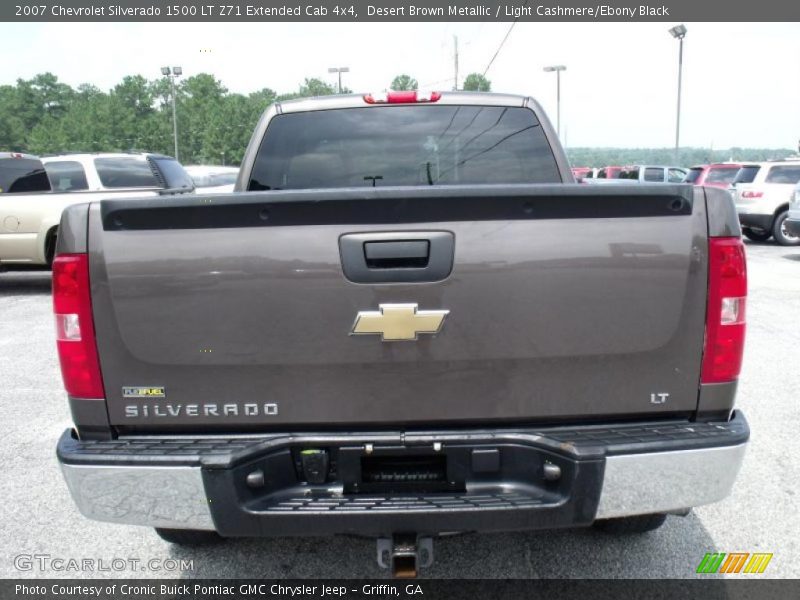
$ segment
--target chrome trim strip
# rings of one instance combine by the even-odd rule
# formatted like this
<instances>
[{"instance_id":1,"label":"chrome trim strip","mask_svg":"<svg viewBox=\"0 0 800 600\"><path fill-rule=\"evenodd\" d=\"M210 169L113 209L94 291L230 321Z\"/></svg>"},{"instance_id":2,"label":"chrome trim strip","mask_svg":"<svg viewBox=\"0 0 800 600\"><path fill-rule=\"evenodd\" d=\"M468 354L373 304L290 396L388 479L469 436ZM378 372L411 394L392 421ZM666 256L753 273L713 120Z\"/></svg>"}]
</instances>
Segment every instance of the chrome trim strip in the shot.
<instances>
[{"instance_id":1,"label":"chrome trim strip","mask_svg":"<svg viewBox=\"0 0 800 600\"><path fill-rule=\"evenodd\" d=\"M73 499L83 516L100 521L165 528L215 530L205 492L200 467L145 467L123 466L94 466L61 464L62 471Z\"/></svg>"},{"instance_id":2,"label":"chrome trim strip","mask_svg":"<svg viewBox=\"0 0 800 600\"><path fill-rule=\"evenodd\" d=\"M724 447L654 453L622 455L607 457L603 485L596 518L619 517L678 510L716 502L729 495L743 460L747 443Z\"/></svg>"}]
</instances>

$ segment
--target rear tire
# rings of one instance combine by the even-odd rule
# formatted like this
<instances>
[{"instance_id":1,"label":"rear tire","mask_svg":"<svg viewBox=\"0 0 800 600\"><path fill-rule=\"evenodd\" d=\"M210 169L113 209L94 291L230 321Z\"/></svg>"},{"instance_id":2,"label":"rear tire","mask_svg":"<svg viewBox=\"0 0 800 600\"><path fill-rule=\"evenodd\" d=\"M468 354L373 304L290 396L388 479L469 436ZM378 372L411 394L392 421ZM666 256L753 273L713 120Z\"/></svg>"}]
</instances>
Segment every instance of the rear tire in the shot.
<instances>
[{"instance_id":1,"label":"rear tire","mask_svg":"<svg viewBox=\"0 0 800 600\"><path fill-rule=\"evenodd\" d=\"M785 210L778 214L775 220L772 233L777 243L782 246L795 246L800 245L800 236L791 235L785 228L785 222L788 217L788 210Z\"/></svg>"},{"instance_id":2,"label":"rear tire","mask_svg":"<svg viewBox=\"0 0 800 600\"><path fill-rule=\"evenodd\" d=\"M662 513L656 513L620 518L599 520L594 523L594 527L610 534L618 535L639 534L648 532L656 529L662 526L666 520L668 514Z\"/></svg>"},{"instance_id":3,"label":"rear tire","mask_svg":"<svg viewBox=\"0 0 800 600\"><path fill-rule=\"evenodd\" d=\"M163 540L177 545L188 546L198 546L215 544L220 542L224 539L214 531L181 529L176 529L156 528L155 531Z\"/></svg>"},{"instance_id":4,"label":"rear tire","mask_svg":"<svg viewBox=\"0 0 800 600\"><path fill-rule=\"evenodd\" d=\"M771 231L766 231L756 230L749 228L743 228L742 231L743 235L752 241L761 242L767 241L772 235Z\"/></svg>"}]
</instances>

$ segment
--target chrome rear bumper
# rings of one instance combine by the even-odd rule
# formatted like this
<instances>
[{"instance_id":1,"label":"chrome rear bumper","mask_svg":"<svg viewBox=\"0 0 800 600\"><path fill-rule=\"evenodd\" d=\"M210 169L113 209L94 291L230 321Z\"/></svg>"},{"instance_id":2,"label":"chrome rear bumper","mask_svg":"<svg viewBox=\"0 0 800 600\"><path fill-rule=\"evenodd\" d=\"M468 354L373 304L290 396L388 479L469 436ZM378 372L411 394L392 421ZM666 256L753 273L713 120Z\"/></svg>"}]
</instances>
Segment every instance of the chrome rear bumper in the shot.
<instances>
[{"instance_id":1,"label":"chrome rear bumper","mask_svg":"<svg viewBox=\"0 0 800 600\"><path fill-rule=\"evenodd\" d=\"M717 502L729 495L742 463L747 443L732 446L692 450L611 456L606 459L604 480L596 518L609 518L661 512L669 512Z\"/></svg>"},{"instance_id":2,"label":"chrome rear bumper","mask_svg":"<svg viewBox=\"0 0 800 600\"><path fill-rule=\"evenodd\" d=\"M575 434L566 442L563 428L548 438L535 431L492 432L492 443L498 445L500 437L510 443L571 453L576 464L595 464L598 475L575 481L581 488L567 495L594 498L591 502L575 509L573 521L561 511L557 526L586 525L592 520L661 512L673 512L719 501L730 493L744 457L750 430L740 412L730 424L692 424L650 427L651 431L664 431L665 440L638 440L604 446L598 439L597 428L582 429L580 442ZM236 441L238 455L206 455L205 463L195 456L155 457L152 449L139 455L130 450L115 455L106 448L118 442L97 442L106 446L92 454L88 449L93 443L74 440L68 431L59 442L59 456L63 474L76 505L84 516L101 521L166 528L209 530L230 530L229 514L242 510L242 518L267 514L233 504L220 479L245 469L254 459L312 438L300 436L253 439L243 449L240 437ZM270 526L248 529L235 520L234 535L299 535L315 516L324 518L322 531L337 532L336 517L327 499L318 511L310 505L301 511L269 514ZM460 497L472 503L463 510L463 530L489 530L547 528L548 520L531 519L531 502L503 506L509 510L520 509L513 518L506 511L503 522L485 518L487 509L497 509L497 505L475 503L467 492ZM384 510L356 516L347 526L364 523L366 532L399 523L431 523L432 511L418 505L412 510L397 509L388 521ZM442 444L469 443L482 443L485 432L429 432L416 436L427 441L439 438ZM695 437L676 440L684 429L702 436L702 448ZM462 524L460 517L453 522L451 505L443 516L450 526ZM361 503L360 496L351 498L338 492L343 502ZM341 519L352 519L352 505L348 514L340 512ZM608 436L627 429L602 430ZM209 473L213 473L216 482L209 489ZM635 451L651 447L659 451ZM543 509L558 510L557 504ZM688 448L677 447L684 441Z\"/></svg>"}]
</instances>

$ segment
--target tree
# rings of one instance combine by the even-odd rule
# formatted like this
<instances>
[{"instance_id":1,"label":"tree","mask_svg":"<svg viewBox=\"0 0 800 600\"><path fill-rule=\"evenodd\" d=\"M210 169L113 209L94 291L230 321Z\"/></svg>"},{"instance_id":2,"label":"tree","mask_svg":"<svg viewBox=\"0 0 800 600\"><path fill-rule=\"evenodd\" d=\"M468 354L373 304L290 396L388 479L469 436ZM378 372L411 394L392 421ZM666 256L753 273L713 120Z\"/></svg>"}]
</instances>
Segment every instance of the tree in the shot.
<instances>
[{"instance_id":1,"label":"tree","mask_svg":"<svg viewBox=\"0 0 800 600\"><path fill-rule=\"evenodd\" d=\"M277 95L275 91L269 88L263 88L255 92L250 93L247 98L248 102L257 110L259 114L277 99Z\"/></svg>"},{"instance_id":2,"label":"tree","mask_svg":"<svg viewBox=\"0 0 800 600\"><path fill-rule=\"evenodd\" d=\"M463 90L470 91L474 91L487 92L491 91L491 82L484 76L478 73L470 73L465 79L463 83Z\"/></svg>"},{"instance_id":3,"label":"tree","mask_svg":"<svg viewBox=\"0 0 800 600\"><path fill-rule=\"evenodd\" d=\"M304 82L300 87L298 94L299 97L310 97L332 95L336 93L336 88L333 86L317 78L305 78Z\"/></svg>"},{"instance_id":4,"label":"tree","mask_svg":"<svg viewBox=\"0 0 800 600\"><path fill-rule=\"evenodd\" d=\"M180 157L182 162L189 164L203 158L204 139L210 115L219 110L227 91L220 81L210 74L202 73L184 79L178 88L177 97L178 132Z\"/></svg>"},{"instance_id":5,"label":"tree","mask_svg":"<svg viewBox=\"0 0 800 600\"><path fill-rule=\"evenodd\" d=\"M418 90L418 83L416 79L406 74L402 74L395 77L390 85L390 89L398 91Z\"/></svg>"},{"instance_id":6,"label":"tree","mask_svg":"<svg viewBox=\"0 0 800 600\"><path fill-rule=\"evenodd\" d=\"M146 117L154 113L154 101L153 90L148 81L140 75L134 76L127 76L123 78L122 82L114 87L111 93L118 98L124 107L132 112L139 118ZM90 96L95 94L93 89L83 91Z\"/></svg>"},{"instance_id":7,"label":"tree","mask_svg":"<svg viewBox=\"0 0 800 600\"><path fill-rule=\"evenodd\" d=\"M29 131L26 127L17 110L18 102L17 98L18 94L16 86L6 85L0 86L0 147L3 151L10 150L19 151L25 149L25 139Z\"/></svg>"}]
</instances>

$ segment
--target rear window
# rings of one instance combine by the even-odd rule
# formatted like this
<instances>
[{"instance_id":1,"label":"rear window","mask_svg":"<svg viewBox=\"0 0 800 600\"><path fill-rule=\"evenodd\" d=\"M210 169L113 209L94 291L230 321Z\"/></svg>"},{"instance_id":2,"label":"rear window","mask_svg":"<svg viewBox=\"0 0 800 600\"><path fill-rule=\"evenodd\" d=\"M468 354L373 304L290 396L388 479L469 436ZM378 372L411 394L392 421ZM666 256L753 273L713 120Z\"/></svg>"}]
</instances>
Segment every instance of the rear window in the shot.
<instances>
[{"instance_id":1,"label":"rear window","mask_svg":"<svg viewBox=\"0 0 800 600\"><path fill-rule=\"evenodd\" d=\"M796 165L780 166L772 166L765 180L766 183L775 183L790 184L794 185L800 181L800 164Z\"/></svg>"},{"instance_id":2,"label":"rear window","mask_svg":"<svg viewBox=\"0 0 800 600\"><path fill-rule=\"evenodd\" d=\"M686 175L683 181L685 183L691 183L693 184L697 182L702 174L704 168L692 168Z\"/></svg>"},{"instance_id":3,"label":"rear window","mask_svg":"<svg viewBox=\"0 0 800 600\"><path fill-rule=\"evenodd\" d=\"M162 187L158 181L148 161L144 158L132 157L115 157L111 158L95 158L94 162L98 175L103 186L109 188L148 187Z\"/></svg>"},{"instance_id":4,"label":"rear window","mask_svg":"<svg viewBox=\"0 0 800 600\"><path fill-rule=\"evenodd\" d=\"M680 183L684 181L686 174L686 170L679 168L669 168L667 175L667 181L671 183Z\"/></svg>"},{"instance_id":5,"label":"rear window","mask_svg":"<svg viewBox=\"0 0 800 600\"><path fill-rule=\"evenodd\" d=\"M639 180L639 168L631 168L629 169L622 169L619 173L618 178L622 179L626 179Z\"/></svg>"},{"instance_id":6,"label":"rear window","mask_svg":"<svg viewBox=\"0 0 800 600\"><path fill-rule=\"evenodd\" d=\"M88 190L88 185L85 172L83 167L78 161L55 161L46 163L45 168L53 191L62 192Z\"/></svg>"},{"instance_id":7,"label":"rear window","mask_svg":"<svg viewBox=\"0 0 800 600\"><path fill-rule=\"evenodd\" d=\"M745 166L739 169L733 181L734 184L743 183L752 183L754 180L760 169L760 166L756 165L750 166Z\"/></svg>"},{"instance_id":8,"label":"rear window","mask_svg":"<svg viewBox=\"0 0 800 600\"><path fill-rule=\"evenodd\" d=\"M738 170L735 168L711 168L705 180L708 183L722 183L729 184L733 182L737 174Z\"/></svg>"},{"instance_id":9,"label":"rear window","mask_svg":"<svg viewBox=\"0 0 800 600\"><path fill-rule=\"evenodd\" d=\"M194 183L192 179L182 166L177 160L170 158L152 158L151 160L155 163L164 179L164 186L168 189L194 189Z\"/></svg>"},{"instance_id":10,"label":"rear window","mask_svg":"<svg viewBox=\"0 0 800 600\"><path fill-rule=\"evenodd\" d=\"M648 167L650 168L645 168L644 175L644 181L651 182L664 182L664 170L661 168Z\"/></svg>"},{"instance_id":11,"label":"rear window","mask_svg":"<svg viewBox=\"0 0 800 600\"><path fill-rule=\"evenodd\" d=\"M50 190L50 184L43 166L40 160L27 158L0 159L0 193L44 192Z\"/></svg>"},{"instance_id":12,"label":"rear window","mask_svg":"<svg viewBox=\"0 0 800 600\"><path fill-rule=\"evenodd\" d=\"M505 107L408 105L338 109L279 115L272 120L257 155L248 189L257 190L462 184L562 182L555 159L534 112L524 108Z\"/></svg>"}]
</instances>

